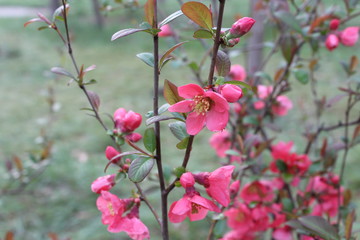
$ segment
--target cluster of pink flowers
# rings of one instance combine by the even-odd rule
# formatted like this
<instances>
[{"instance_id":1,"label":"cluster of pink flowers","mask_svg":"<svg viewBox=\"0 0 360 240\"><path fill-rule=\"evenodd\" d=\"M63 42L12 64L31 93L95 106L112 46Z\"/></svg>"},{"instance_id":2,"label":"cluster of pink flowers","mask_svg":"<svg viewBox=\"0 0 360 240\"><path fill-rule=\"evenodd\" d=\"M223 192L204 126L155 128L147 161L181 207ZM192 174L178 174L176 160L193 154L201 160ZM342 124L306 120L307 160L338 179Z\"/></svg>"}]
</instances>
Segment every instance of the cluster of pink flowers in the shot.
<instances>
[{"instance_id":1,"label":"cluster of pink flowers","mask_svg":"<svg viewBox=\"0 0 360 240\"><path fill-rule=\"evenodd\" d=\"M131 111L127 111L123 108L120 108L115 111L113 115L114 127L113 133L117 136L122 137L124 137L130 141L135 142L139 141L142 137L139 133L132 132L134 131L140 126L142 121L142 117L141 114Z\"/></svg>"},{"instance_id":2,"label":"cluster of pink flowers","mask_svg":"<svg viewBox=\"0 0 360 240\"><path fill-rule=\"evenodd\" d=\"M213 134L210 139L209 142L211 146L215 151L218 157L223 158L225 158L227 156L226 151L227 151L231 149L231 138L230 133L226 130L222 130L224 131L218 132ZM239 152L239 156L233 155L231 157L231 162L237 161L235 162L241 162L241 159L240 154ZM236 150L234 149L234 151L238 151Z\"/></svg>"},{"instance_id":3,"label":"cluster of pink flowers","mask_svg":"<svg viewBox=\"0 0 360 240\"><path fill-rule=\"evenodd\" d=\"M293 108L293 106L292 102L288 97L284 95L281 95L277 97L275 103L272 103L271 108L273 113L278 116L283 116L287 115L288 111ZM264 100L271 94L273 90L272 86L259 85L257 86L258 96L259 100L254 103L254 108L258 110L262 109L266 106Z\"/></svg>"},{"instance_id":4,"label":"cluster of pink flowers","mask_svg":"<svg viewBox=\"0 0 360 240\"><path fill-rule=\"evenodd\" d=\"M185 189L185 193L181 199L171 204L169 212L169 220L174 223L182 222L188 217L191 221L195 221L204 219L209 211L220 212L219 207L212 201L201 196L194 186L196 182L205 187L207 194L214 200L225 207L229 205L230 201L230 191L229 186L232 173L235 167L230 165L219 168L211 173L207 172L203 172L196 174L189 172L183 173L180 179L181 186Z\"/></svg>"},{"instance_id":5,"label":"cluster of pink flowers","mask_svg":"<svg viewBox=\"0 0 360 240\"><path fill-rule=\"evenodd\" d=\"M225 84L216 88L215 91L211 89L206 90L195 84L189 84L178 87L178 92L180 96L186 99L170 106L168 110L172 112L188 113L186 121L186 125L187 133L191 135L197 135L203 128L205 126L212 131L221 131L226 127L229 117L229 102L237 102L242 96L242 91L239 87L229 84Z\"/></svg>"},{"instance_id":6,"label":"cluster of pink flowers","mask_svg":"<svg viewBox=\"0 0 360 240\"><path fill-rule=\"evenodd\" d=\"M143 224L139 218L139 211L140 201L138 198L120 199L115 195L109 192L111 188L115 185L115 174L111 175L100 177L93 182L91 186L92 191L100 195L99 196L96 202L97 207L102 213L102 222L104 225L108 225L108 231L114 233L122 232L123 231L127 233L131 239L137 240L150 239L149 229Z\"/></svg>"},{"instance_id":7,"label":"cluster of pink flowers","mask_svg":"<svg viewBox=\"0 0 360 240\"><path fill-rule=\"evenodd\" d=\"M331 30L330 34L326 37L325 45L329 51L336 49L339 45L341 43L345 46L354 46L357 42L359 38L359 30L360 28L358 26L354 26L348 27L341 31L337 31L340 24L340 20L338 19L332 19L330 22L329 29Z\"/></svg>"}]
</instances>

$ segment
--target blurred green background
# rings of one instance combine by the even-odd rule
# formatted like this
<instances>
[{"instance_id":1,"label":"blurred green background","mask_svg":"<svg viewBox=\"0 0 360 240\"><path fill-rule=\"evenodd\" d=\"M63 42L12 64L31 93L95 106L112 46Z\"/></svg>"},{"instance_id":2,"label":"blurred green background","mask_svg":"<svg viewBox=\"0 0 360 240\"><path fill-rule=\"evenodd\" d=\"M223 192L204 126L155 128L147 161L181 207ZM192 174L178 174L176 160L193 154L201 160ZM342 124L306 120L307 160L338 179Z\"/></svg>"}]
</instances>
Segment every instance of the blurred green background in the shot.
<instances>
[{"instance_id":1,"label":"blurred green background","mask_svg":"<svg viewBox=\"0 0 360 240\"><path fill-rule=\"evenodd\" d=\"M58 77L50 72L51 67L61 66L73 72L71 63L60 41L54 31L49 30L37 31L41 23L33 23L24 29L23 25L27 20L36 17L36 9L31 16L0 16L0 96L1 108L0 157L3 161L0 170L0 239L9 231L14 231L16 240L48 239L48 232L57 233L61 239L87 240L128 239L126 234L109 234L101 223L101 215L95 205L97 195L90 191L90 185L94 179L104 174L103 169L107 162L104 153L105 148L112 143L96 120L79 109L89 106L85 97L75 84L68 85L68 80L64 77ZM105 114L111 114L120 106L140 113L144 116L152 107L152 69L141 62L135 55L141 52L152 52L151 36L142 32L113 42L109 41L113 33L124 28L135 27L143 21L143 11L137 8L120 9L105 16L105 25L101 30L97 27L92 6L89 0L70 1L71 7L69 19L73 41L74 54L78 63L86 66L97 65L97 69L87 74L87 79L96 79L98 83L88 87L100 96L101 102L100 111L107 125L111 127L111 120ZM299 152L303 149L302 129L296 126L312 118L313 110L307 107L312 104L309 87L294 82L294 90L289 95L297 107L286 117L279 119L277 124L291 130L277 135L279 140L293 140L299 144ZM324 61L318 74L320 94L327 93L331 95L336 93L336 88L344 82L345 75L339 63L360 50L358 43L356 48L341 48L331 53L324 50L321 54ZM203 131L196 139L193 153L189 168L194 170L211 171L217 166L214 152L207 143L210 133ZM205 220L197 223L177 225L171 227L175 239L203 239L207 232L209 221ZM161 81L168 79L178 85L193 81L189 68L176 61L167 66L161 74ZM181 163L183 152L175 148L176 140L164 126L163 140L167 143L164 149L165 168L170 170ZM356 148L349 156L349 165L355 166L347 169L346 185L355 190L355 197L359 196L356 190L360 185L358 164L360 149ZM236 14L247 15L249 6L243 1L230 1L227 6L224 26L230 27ZM38 8L47 8L48 4L41 0L22 1L18 0L0 0L0 10L10 6ZM196 41L191 41L184 46L191 60L200 61L203 56L201 45ZM140 214L150 229L153 239L158 239L159 229L144 205ZM48 139L52 142L51 157L44 161L37 162L31 159L42 153L42 144ZM164 17L179 9L178 1L162 1L163 7L161 13ZM115 192L122 197L128 197L132 186L125 181L117 185ZM330 122L342 109L344 102L340 103L325 113L326 121ZM19 158L25 170L23 176L17 177L14 155ZM161 51L165 51L174 44L173 39L160 39ZM266 69L272 74L281 63L279 58L275 58ZM233 63L244 64L246 55L241 53L232 59ZM55 100L53 107L56 111L49 115L49 88L53 93L51 100ZM191 40L192 34L191 29L181 33ZM156 206L157 194L152 194L151 198ZM273 33L269 31L266 38L271 40ZM186 18L182 17L176 22L186 22ZM107 173L114 173L115 169L110 168ZM149 182L148 186L155 186L156 182ZM359 18L351 22L359 24ZM327 1L330 5L338 1ZM19 13L20 9L14 9L14 13ZM245 40L239 45L240 49L244 44ZM9 165L11 161L13 166L11 171ZM140 131L146 128L143 123ZM50 16L46 9L44 15ZM181 190L174 195L180 196Z\"/></svg>"}]
</instances>

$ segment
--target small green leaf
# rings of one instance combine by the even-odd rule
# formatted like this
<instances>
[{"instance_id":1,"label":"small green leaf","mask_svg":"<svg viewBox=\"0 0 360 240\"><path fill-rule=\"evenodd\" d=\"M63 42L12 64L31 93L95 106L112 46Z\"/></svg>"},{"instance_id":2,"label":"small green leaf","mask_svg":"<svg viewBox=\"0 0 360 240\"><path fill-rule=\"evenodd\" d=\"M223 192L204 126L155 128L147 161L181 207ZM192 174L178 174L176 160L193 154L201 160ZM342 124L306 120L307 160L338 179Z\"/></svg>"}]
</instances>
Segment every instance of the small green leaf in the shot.
<instances>
[{"instance_id":1,"label":"small green leaf","mask_svg":"<svg viewBox=\"0 0 360 240\"><path fill-rule=\"evenodd\" d=\"M52 18L53 23L57 17L61 15L63 15L64 7L62 4L61 6L57 8L54 12ZM66 11L68 10L69 6L69 4L66 4L65 7Z\"/></svg>"},{"instance_id":2,"label":"small green leaf","mask_svg":"<svg viewBox=\"0 0 360 240\"><path fill-rule=\"evenodd\" d=\"M228 81L224 83L229 84L238 85L244 87L254 92L255 94L256 90L256 87L251 86L248 84L242 81Z\"/></svg>"},{"instance_id":3,"label":"small green leaf","mask_svg":"<svg viewBox=\"0 0 360 240\"><path fill-rule=\"evenodd\" d=\"M76 79L73 75L63 68L59 67L53 67L52 69L51 67L51 72L55 73L56 74L65 76L69 77L73 79Z\"/></svg>"},{"instance_id":4,"label":"small green leaf","mask_svg":"<svg viewBox=\"0 0 360 240\"><path fill-rule=\"evenodd\" d=\"M183 15L183 13L180 9L179 11L177 11L167 17L161 22L160 21L159 28L160 28L165 25L169 23L175 19Z\"/></svg>"},{"instance_id":5,"label":"small green leaf","mask_svg":"<svg viewBox=\"0 0 360 240\"><path fill-rule=\"evenodd\" d=\"M189 63L188 65L193 71L198 72L199 71L199 67L197 63L193 61L194 62Z\"/></svg>"},{"instance_id":6,"label":"small green leaf","mask_svg":"<svg viewBox=\"0 0 360 240\"><path fill-rule=\"evenodd\" d=\"M276 167L277 167L279 171L283 173L287 171L287 166L284 161L280 160L276 160Z\"/></svg>"},{"instance_id":7,"label":"small green leaf","mask_svg":"<svg viewBox=\"0 0 360 240\"><path fill-rule=\"evenodd\" d=\"M279 10L281 11L277 11L274 13L275 17L282 21L283 23L297 32L303 35L303 32L301 27L298 21L293 14L292 15L289 11Z\"/></svg>"},{"instance_id":8,"label":"small green leaf","mask_svg":"<svg viewBox=\"0 0 360 240\"><path fill-rule=\"evenodd\" d=\"M299 82L303 84L307 84L309 81L309 75L308 71L307 71L303 69L294 69L293 72L295 77Z\"/></svg>"},{"instance_id":9,"label":"small green leaf","mask_svg":"<svg viewBox=\"0 0 360 240\"><path fill-rule=\"evenodd\" d=\"M201 27L202 27L211 31L213 26L211 10L205 5L199 2L191 1L190 2L184 3L181 8L182 12L190 19Z\"/></svg>"},{"instance_id":10,"label":"small green leaf","mask_svg":"<svg viewBox=\"0 0 360 240\"><path fill-rule=\"evenodd\" d=\"M193 35L194 38L201 39L211 39L213 36L213 32L205 29L200 29L196 31L195 31Z\"/></svg>"},{"instance_id":11,"label":"small green leaf","mask_svg":"<svg viewBox=\"0 0 360 240\"><path fill-rule=\"evenodd\" d=\"M83 83L83 85L87 85L96 84L97 82L95 79L91 79L90 81Z\"/></svg>"},{"instance_id":12,"label":"small green leaf","mask_svg":"<svg viewBox=\"0 0 360 240\"><path fill-rule=\"evenodd\" d=\"M147 158L141 157L132 161L130 166L129 168L128 175L130 180L136 183L143 181L143 180L150 172L153 167L155 161L151 158Z\"/></svg>"},{"instance_id":13,"label":"small green leaf","mask_svg":"<svg viewBox=\"0 0 360 240\"><path fill-rule=\"evenodd\" d=\"M174 168L173 172L177 178L180 178L182 174L186 172L186 170L183 166L179 166L179 167Z\"/></svg>"},{"instance_id":14,"label":"small green leaf","mask_svg":"<svg viewBox=\"0 0 360 240\"><path fill-rule=\"evenodd\" d=\"M164 85L164 97L167 102L171 105L172 105L180 101L184 100L184 98L180 97L177 90L177 86L168 80L165 80Z\"/></svg>"},{"instance_id":15,"label":"small green leaf","mask_svg":"<svg viewBox=\"0 0 360 240\"><path fill-rule=\"evenodd\" d=\"M168 125L170 129L173 134L177 139L182 140L187 137L189 137L189 135L186 130L186 125L185 123L181 121L176 121L178 122L173 122Z\"/></svg>"},{"instance_id":16,"label":"small green leaf","mask_svg":"<svg viewBox=\"0 0 360 240\"><path fill-rule=\"evenodd\" d=\"M144 31L146 29L137 29L132 28L128 29L124 29L117 32L112 35L111 40L112 41L116 40L116 39L124 37L132 34L138 32Z\"/></svg>"},{"instance_id":17,"label":"small green leaf","mask_svg":"<svg viewBox=\"0 0 360 240\"><path fill-rule=\"evenodd\" d=\"M188 145L189 137L187 137L183 139L176 145L177 148L181 150L186 149Z\"/></svg>"},{"instance_id":18,"label":"small green leaf","mask_svg":"<svg viewBox=\"0 0 360 240\"><path fill-rule=\"evenodd\" d=\"M146 121L146 125L149 125L154 123L157 122L168 120L175 119L179 120L179 119L173 116L159 115L155 116L153 116L147 119Z\"/></svg>"},{"instance_id":19,"label":"small green leaf","mask_svg":"<svg viewBox=\"0 0 360 240\"><path fill-rule=\"evenodd\" d=\"M154 128L149 128L145 130L143 142L146 149L152 153L155 151L156 147L156 143L155 132Z\"/></svg>"},{"instance_id":20,"label":"small green leaf","mask_svg":"<svg viewBox=\"0 0 360 240\"><path fill-rule=\"evenodd\" d=\"M293 203L292 203L291 199L287 198L283 198L282 197L281 202L283 206L283 210L287 212L291 213L294 207Z\"/></svg>"},{"instance_id":21,"label":"small green leaf","mask_svg":"<svg viewBox=\"0 0 360 240\"><path fill-rule=\"evenodd\" d=\"M220 50L219 50L217 54L216 63L216 69L218 73L219 76L223 76L224 77L228 75L230 71L231 66L231 62L229 56L224 52Z\"/></svg>"},{"instance_id":22,"label":"small green leaf","mask_svg":"<svg viewBox=\"0 0 360 240\"><path fill-rule=\"evenodd\" d=\"M154 57L152 53L143 52L145 53L140 53L136 55L139 59L140 59L145 63L151 67L154 67Z\"/></svg>"}]
</instances>

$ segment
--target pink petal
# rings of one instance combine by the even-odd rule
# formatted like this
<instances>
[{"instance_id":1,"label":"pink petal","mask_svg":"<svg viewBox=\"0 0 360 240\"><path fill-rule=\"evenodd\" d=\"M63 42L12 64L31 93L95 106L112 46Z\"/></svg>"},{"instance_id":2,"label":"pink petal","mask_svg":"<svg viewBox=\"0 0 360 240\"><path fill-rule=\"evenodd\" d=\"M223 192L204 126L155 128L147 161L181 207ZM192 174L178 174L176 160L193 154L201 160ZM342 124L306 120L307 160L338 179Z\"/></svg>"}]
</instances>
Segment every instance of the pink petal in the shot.
<instances>
[{"instance_id":1,"label":"pink petal","mask_svg":"<svg viewBox=\"0 0 360 240\"><path fill-rule=\"evenodd\" d=\"M188 214L190 221L196 221L201 220L205 218L208 212L208 210L204 208L200 207L196 210L199 212L195 213L192 213L191 210Z\"/></svg>"},{"instance_id":2,"label":"pink petal","mask_svg":"<svg viewBox=\"0 0 360 240\"><path fill-rule=\"evenodd\" d=\"M197 113L197 112L193 112L189 114L186 120L186 125L187 133L191 135L195 135L199 133L201 131L205 124L206 115L200 114Z\"/></svg>"},{"instance_id":3,"label":"pink petal","mask_svg":"<svg viewBox=\"0 0 360 240\"><path fill-rule=\"evenodd\" d=\"M193 84L189 84L182 86L178 87L178 92L181 97L188 98L193 98L198 95L204 95L204 90L199 85Z\"/></svg>"},{"instance_id":4,"label":"pink petal","mask_svg":"<svg viewBox=\"0 0 360 240\"><path fill-rule=\"evenodd\" d=\"M190 100L184 100L177 103L176 103L168 108L169 111L172 112L178 112L185 113L189 112L193 109L192 105L193 106L194 101Z\"/></svg>"},{"instance_id":5,"label":"pink petal","mask_svg":"<svg viewBox=\"0 0 360 240\"><path fill-rule=\"evenodd\" d=\"M213 102L213 105L211 106L211 110L216 110L214 111L221 112L228 111L229 109L229 105L227 101L224 97L217 93L210 91L209 91L205 93L205 96L209 97Z\"/></svg>"},{"instance_id":6,"label":"pink petal","mask_svg":"<svg viewBox=\"0 0 360 240\"><path fill-rule=\"evenodd\" d=\"M214 131L220 131L224 129L228 123L229 115L228 111L221 112L217 112L213 110L209 110L211 111L207 112L206 119L206 125L209 130Z\"/></svg>"},{"instance_id":7,"label":"pink petal","mask_svg":"<svg viewBox=\"0 0 360 240\"><path fill-rule=\"evenodd\" d=\"M176 202L174 204L173 208L171 212L174 214L179 215L183 215L187 213L187 212L191 210L191 202L189 201L187 196L185 194L185 196Z\"/></svg>"},{"instance_id":8,"label":"pink petal","mask_svg":"<svg viewBox=\"0 0 360 240\"><path fill-rule=\"evenodd\" d=\"M186 214L181 215L175 214L173 212L174 207L176 206L178 201L175 201L170 207L169 213L168 214L170 222L174 223L178 223L184 221L187 216Z\"/></svg>"}]
</instances>

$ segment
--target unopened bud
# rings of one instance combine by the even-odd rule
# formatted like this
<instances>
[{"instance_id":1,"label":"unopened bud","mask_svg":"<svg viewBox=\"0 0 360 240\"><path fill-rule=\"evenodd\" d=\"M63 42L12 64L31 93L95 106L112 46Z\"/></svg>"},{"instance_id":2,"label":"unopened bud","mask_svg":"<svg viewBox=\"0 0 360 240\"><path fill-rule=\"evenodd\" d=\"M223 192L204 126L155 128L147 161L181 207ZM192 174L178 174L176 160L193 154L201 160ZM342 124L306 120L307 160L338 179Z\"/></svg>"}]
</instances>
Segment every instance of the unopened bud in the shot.
<instances>
[{"instance_id":1,"label":"unopened bud","mask_svg":"<svg viewBox=\"0 0 360 240\"><path fill-rule=\"evenodd\" d=\"M229 39L237 38L241 37L250 31L250 30L255 23L256 22L253 18L247 17L243 17L234 23L231 28L227 37Z\"/></svg>"}]
</instances>

